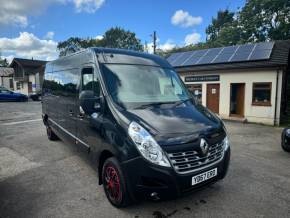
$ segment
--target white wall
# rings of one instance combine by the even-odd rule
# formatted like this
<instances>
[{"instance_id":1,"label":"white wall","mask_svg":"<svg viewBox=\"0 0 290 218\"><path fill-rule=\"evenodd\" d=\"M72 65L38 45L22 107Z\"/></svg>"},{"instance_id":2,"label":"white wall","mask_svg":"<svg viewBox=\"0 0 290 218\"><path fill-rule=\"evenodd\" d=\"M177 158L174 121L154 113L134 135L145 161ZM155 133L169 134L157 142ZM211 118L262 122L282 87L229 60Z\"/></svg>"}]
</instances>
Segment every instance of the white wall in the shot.
<instances>
[{"instance_id":1,"label":"white wall","mask_svg":"<svg viewBox=\"0 0 290 218\"><path fill-rule=\"evenodd\" d=\"M13 79L13 77L0 77L0 86L3 86L8 89L11 89L10 84L10 79Z\"/></svg>"},{"instance_id":2,"label":"white wall","mask_svg":"<svg viewBox=\"0 0 290 218\"><path fill-rule=\"evenodd\" d=\"M277 70L242 70L238 71L236 70L234 71L205 72L199 73L194 73L194 75L220 75L220 81L212 82L187 82L184 84L202 84L202 104L206 106L206 88L208 83L220 83L220 93L219 112L221 117L225 118L229 118L230 112L230 83L245 83L245 107L244 114L247 121L267 124L274 125L275 110L276 84ZM260 106L252 105L252 95L253 83L257 82L272 82L271 99L271 106ZM277 119L277 124L279 123L280 111L282 83L282 70L279 74L278 86L277 113L276 111ZM183 73L179 75L183 81L185 76L193 75L193 73Z\"/></svg>"},{"instance_id":3,"label":"white wall","mask_svg":"<svg viewBox=\"0 0 290 218\"><path fill-rule=\"evenodd\" d=\"M26 82L22 82L23 86L24 87L20 86L20 89L17 89L17 83L18 82L14 81L14 91L18 93L22 93L23 94L28 95L28 83Z\"/></svg>"},{"instance_id":4,"label":"white wall","mask_svg":"<svg viewBox=\"0 0 290 218\"><path fill-rule=\"evenodd\" d=\"M15 92L21 93L27 95L31 94L30 92L29 94L28 87L28 82L21 82L23 83L23 87L22 89L22 85L20 89L17 89L16 81L14 81L14 88ZM28 76L29 83L30 81L32 84L32 93L36 91L36 79L34 74L32 74Z\"/></svg>"}]
</instances>

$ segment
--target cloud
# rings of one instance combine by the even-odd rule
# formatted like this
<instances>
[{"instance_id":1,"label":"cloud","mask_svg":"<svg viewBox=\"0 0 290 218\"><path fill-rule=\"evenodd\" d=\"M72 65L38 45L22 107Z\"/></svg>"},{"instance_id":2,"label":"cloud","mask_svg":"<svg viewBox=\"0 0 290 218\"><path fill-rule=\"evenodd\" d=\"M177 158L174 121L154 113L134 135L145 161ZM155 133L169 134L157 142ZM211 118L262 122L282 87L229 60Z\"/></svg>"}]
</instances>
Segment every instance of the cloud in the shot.
<instances>
[{"instance_id":1,"label":"cloud","mask_svg":"<svg viewBox=\"0 0 290 218\"><path fill-rule=\"evenodd\" d=\"M97 40L101 40L105 37L103 35L99 35L94 38Z\"/></svg>"},{"instance_id":2,"label":"cloud","mask_svg":"<svg viewBox=\"0 0 290 218\"><path fill-rule=\"evenodd\" d=\"M62 4L64 5L69 4L73 4L76 10L76 12L81 13L79 12L93 13L102 6L105 0L8 0L10 1L4 0L0 0L0 26L10 26L8 27L14 26L27 27L29 23L28 18L30 16L38 16L42 14L46 10L49 5L56 4Z\"/></svg>"},{"instance_id":3,"label":"cloud","mask_svg":"<svg viewBox=\"0 0 290 218\"><path fill-rule=\"evenodd\" d=\"M185 45L196 44L199 42L200 42L201 38L201 34L197 33L194 33L186 35L184 42L185 42Z\"/></svg>"},{"instance_id":4,"label":"cloud","mask_svg":"<svg viewBox=\"0 0 290 218\"><path fill-rule=\"evenodd\" d=\"M83 12L89 13L93 13L101 7L105 1L106 0L73 0L73 1L75 5L76 10L78 13Z\"/></svg>"},{"instance_id":5,"label":"cloud","mask_svg":"<svg viewBox=\"0 0 290 218\"><path fill-rule=\"evenodd\" d=\"M177 46L171 39L169 39L163 44L159 44L160 40L161 39L157 39L157 49L160 49L165 51L170 50ZM148 42L147 47L148 53L152 54L153 52L153 42L149 43Z\"/></svg>"},{"instance_id":6,"label":"cloud","mask_svg":"<svg viewBox=\"0 0 290 218\"><path fill-rule=\"evenodd\" d=\"M190 27L196 25L198 25L202 23L202 17L198 16L199 17L194 17L190 15L187 11L179 10L177 10L174 15L173 15L171 19L171 23L176 26L186 27Z\"/></svg>"},{"instance_id":7,"label":"cloud","mask_svg":"<svg viewBox=\"0 0 290 218\"><path fill-rule=\"evenodd\" d=\"M9 55L7 56L1 56L0 55L1 59L6 59L9 64L11 63L14 57L13 55Z\"/></svg>"},{"instance_id":8,"label":"cloud","mask_svg":"<svg viewBox=\"0 0 290 218\"><path fill-rule=\"evenodd\" d=\"M27 27L28 23L27 15L36 15L41 12L44 7L46 3L43 3L47 1L31 0L22 1L16 0L8 0L10 1L4 0L0 0L0 6L1 4L0 11L0 17L1 17L0 21L0 25L17 25L23 27Z\"/></svg>"},{"instance_id":9,"label":"cloud","mask_svg":"<svg viewBox=\"0 0 290 218\"><path fill-rule=\"evenodd\" d=\"M52 31L51 31L47 32L47 33L44 37L44 39L53 39L55 33Z\"/></svg>"},{"instance_id":10,"label":"cloud","mask_svg":"<svg viewBox=\"0 0 290 218\"><path fill-rule=\"evenodd\" d=\"M157 47L165 51L170 50L177 46L172 40L168 40L163 44L161 44Z\"/></svg>"},{"instance_id":11,"label":"cloud","mask_svg":"<svg viewBox=\"0 0 290 218\"><path fill-rule=\"evenodd\" d=\"M58 57L57 46L57 42L56 42L52 40L40 39L33 34L31 33L25 32L21 32L19 36L15 38L0 38L0 45L1 51L3 55L8 54L11 58L11 55L18 57L26 58L30 58L46 60L52 60L57 58Z\"/></svg>"}]
</instances>

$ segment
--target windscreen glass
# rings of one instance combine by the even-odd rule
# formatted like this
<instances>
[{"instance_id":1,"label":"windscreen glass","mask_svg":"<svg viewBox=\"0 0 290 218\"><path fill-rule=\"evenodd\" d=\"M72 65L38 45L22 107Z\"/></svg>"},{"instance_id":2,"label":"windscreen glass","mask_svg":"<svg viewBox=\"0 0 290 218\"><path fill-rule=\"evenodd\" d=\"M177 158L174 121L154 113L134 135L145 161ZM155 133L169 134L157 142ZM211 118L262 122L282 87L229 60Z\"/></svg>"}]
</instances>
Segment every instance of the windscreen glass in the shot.
<instances>
[{"instance_id":1,"label":"windscreen glass","mask_svg":"<svg viewBox=\"0 0 290 218\"><path fill-rule=\"evenodd\" d=\"M137 107L143 104L156 103L173 103L189 99L189 95L186 89L174 70L170 69L151 66L111 64L106 64L102 66L102 71L108 91L115 103L116 103L125 108Z\"/></svg>"}]
</instances>

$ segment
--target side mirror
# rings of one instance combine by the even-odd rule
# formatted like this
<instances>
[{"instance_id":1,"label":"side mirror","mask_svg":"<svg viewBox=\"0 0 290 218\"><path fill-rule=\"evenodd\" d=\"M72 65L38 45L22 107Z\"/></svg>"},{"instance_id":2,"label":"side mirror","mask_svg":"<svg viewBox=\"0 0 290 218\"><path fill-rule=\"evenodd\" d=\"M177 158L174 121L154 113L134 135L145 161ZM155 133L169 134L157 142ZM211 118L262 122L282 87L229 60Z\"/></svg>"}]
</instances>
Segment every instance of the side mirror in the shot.
<instances>
[{"instance_id":1,"label":"side mirror","mask_svg":"<svg viewBox=\"0 0 290 218\"><path fill-rule=\"evenodd\" d=\"M100 98L98 98L95 96L93 91L89 90L85 90L80 93L79 102L80 100L80 105L82 108L85 114L91 115L92 113L96 112L100 112L101 109Z\"/></svg>"}]
</instances>

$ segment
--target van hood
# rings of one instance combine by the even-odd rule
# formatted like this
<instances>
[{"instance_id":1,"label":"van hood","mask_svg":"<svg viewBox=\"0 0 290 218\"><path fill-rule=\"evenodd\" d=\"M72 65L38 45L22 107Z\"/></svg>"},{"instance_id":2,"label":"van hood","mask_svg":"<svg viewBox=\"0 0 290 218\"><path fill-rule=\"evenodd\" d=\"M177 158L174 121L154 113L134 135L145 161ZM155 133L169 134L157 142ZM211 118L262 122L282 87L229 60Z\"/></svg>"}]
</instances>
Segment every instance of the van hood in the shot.
<instances>
[{"instance_id":1,"label":"van hood","mask_svg":"<svg viewBox=\"0 0 290 218\"><path fill-rule=\"evenodd\" d=\"M214 129L221 129L223 124L222 124L221 120L214 115L201 105L194 105L190 100L178 106L164 105L151 107L144 109L135 109L124 111L123 110L123 114L131 121L137 121L147 129L153 135L172 136L191 135L196 134L200 135L202 132L206 132L211 131Z\"/></svg>"}]
</instances>

